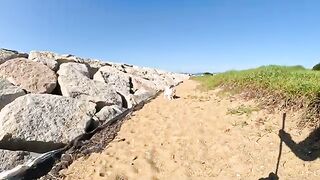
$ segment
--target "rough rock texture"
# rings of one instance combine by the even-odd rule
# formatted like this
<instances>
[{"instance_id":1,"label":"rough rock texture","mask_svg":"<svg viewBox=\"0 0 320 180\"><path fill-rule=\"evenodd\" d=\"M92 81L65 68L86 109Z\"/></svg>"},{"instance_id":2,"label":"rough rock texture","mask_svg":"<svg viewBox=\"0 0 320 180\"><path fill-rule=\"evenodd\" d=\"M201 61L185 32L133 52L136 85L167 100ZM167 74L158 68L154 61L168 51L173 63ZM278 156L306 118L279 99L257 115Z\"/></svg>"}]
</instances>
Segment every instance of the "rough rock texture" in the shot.
<instances>
[{"instance_id":1,"label":"rough rock texture","mask_svg":"<svg viewBox=\"0 0 320 180\"><path fill-rule=\"evenodd\" d=\"M46 66L44 64L30 61L24 58L17 58L7 61L0 65L0 76L5 78L13 84L19 86L29 92L36 93L49 93L53 91L56 86L57 78L54 72Z\"/></svg>"},{"instance_id":2,"label":"rough rock texture","mask_svg":"<svg viewBox=\"0 0 320 180\"><path fill-rule=\"evenodd\" d=\"M43 51L31 51L29 54L29 55L28 59L36 62L40 62L49 67L51 70L56 71L57 71L58 67L58 63L55 58L56 56L56 54L51 52Z\"/></svg>"},{"instance_id":3,"label":"rough rock texture","mask_svg":"<svg viewBox=\"0 0 320 180\"><path fill-rule=\"evenodd\" d=\"M99 81L106 83L107 86L112 87L119 93L121 94L126 101L127 105L125 105L129 108L130 108L137 104L137 102L141 102L141 98L143 99L149 95L152 96L157 91L162 89L162 87L158 87L154 82L132 74L127 73L124 69L126 67L131 67L127 65L122 65L120 68L120 65L114 65L112 66L104 66L100 68L93 78L94 80ZM138 95L134 95L138 90ZM142 91L147 91L142 93L145 95L141 94ZM146 92L150 92L151 93L146 93Z\"/></svg>"},{"instance_id":4,"label":"rough rock texture","mask_svg":"<svg viewBox=\"0 0 320 180\"><path fill-rule=\"evenodd\" d=\"M183 80L188 78L188 76L178 76L178 74L172 73L151 68L134 66L133 65L117 64L115 63L111 66L125 73L130 74L130 75L132 79L133 91L135 91L141 88L149 89L162 90L166 87L164 86L176 85Z\"/></svg>"},{"instance_id":5,"label":"rough rock texture","mask_svg":"<svg viewBox=\"0 0 320 180\"><path fill-rule=\"evenodd\" d=\"M132 88L133 92L135 92L140 89L157 90L162 90L162 88L161 88L155 83L153 81L147 80L143 78L136 76L132 76L131 78L132 84Z\"/></svg>"},{"instance_id":6,"label":"rough rock texture","mask_svg":"<svg viewBox=\"0 0 320 180\"><path fill-rule=\"evenodd\" d=\"M88 67L84 64L74 63L66 63L62 65L58 72L59 75L64 76L68 75L80 77L80 76L84 76L88 78L89 78L89 71Z\"/></svg>"},{"instance_id":7,"label":"rough rock texture","mask_svg":"<svg viewBox=\"0 0 320 180\"><path fill-rule=\"evenodd\" d=\"M106 106L102 108L99 112L95 114L96 118L100 121L107 122L118 115L122 113L125 109L121 107L114 105L112 106Z\"/></svg>"},{"instance_id":8,"label":"rough rock texture","mask_svg":"<svg viewBox=\"0 0 320 180\"><path fill-rule=\"evenodd\" d=\"M108 63L99 61L94 59L82 58L69 54L60 55L56 53L45 51L31 51L29 55L29 59L33 61L40 62L46 65L51 69L55 71L57 71L58 70L60 65L64 63L68 63L72 62L76 63L85 64L88 68L89 66L89 77L93 79L93 76L98 70L100 68L103 66L109 65L110 66Z\"/></svg>"},{"instance_id":9,"label":"rough rock texture","mask_svg":"<svg viewBox=\"0 0 320 180\"><path fill-rule=\"evenodd\" d=\"M18 165L22 164L33 158L30 154L29 152L21 151L14 151L4 150L0 150L0 173L3 171L9 170L17 166Z\"/></svg>"},{"instance_id":10,"label":"rough rock texture","mask_svg":"<svg viewBox=\"0 0 320 180\"><path fill-rule=\"evenodd\" d=\"M155 90L163 90L165 86L170 85L174 85L173 78L168 74L164 74L163 77L154 69L149 69L146 72L145 68L141 68L130 66L131 65L112 64L112 66L104 66L100 68L93 78L95 80L107 83L114 86L117 91L123 93L121 94L127 95L136 91L141 88ZM165 75L168 76L169 77L165 77Z\"/></svg>"},{"instance_id":11,"label":"rough rock texture","mask_svg":"<svg viewBox=\"0 0 320 180\"><path fill-rule=\"evenodd\" d=\"M91 101L97 103L101 107L109 105L116 105L123 106L123 101L120 95L115 91L113 87L106 84L102 82L91 80L88 76L88 70L87 66L83 64L71 63L65 63L60 66L58 73L59 74L58 81L60 85L62 94L64 96Z\"/></svg>"},{"instance_id":12,"label":"rough rock texture","mask_svg":"<svg viewBox=\"0 0 320 180\"><path fill-rule=\"evenodd\" d=\"M0 52L0 64L1 64L8 60L16 58L21 57L27 58L28 56L28 54L22 53L20 53L17 51L5 49L3 49L1 47Z\"/></svg>"},{"instance_id":13,"label":"rough rock texture","mask_svg":"<svg viewBox=\"0 0 320 180\"><path fill-rule=\"evenodd\" d=\"M153 96L158 92L154 90L147 90L143 88L140 89L135 92L133 97L134 99L135 104L137 104L141 103L141 102L146 100Z\"/></svg>"},{"instance_id":14,"label":"rough rock texture","mask_svg":"<svg viewBox=\"0 0 320 180\"><path fill-rule=\"evenodd\" d=\"M118 92L124 95L129 95L132 90L131 89L131 78L128 74L118 70L110 66L102 66L94 76L93 79L97 81L100 81L105 83L109 86L111 86Z\"/></svg>"},{"instance_id":15,"label":"rough rock texture","mask_svg":"<svg viewBox=\"0 0 320 180\"><path fill-rule=\"evenodd\" d=\"M0 110L6 105L8 104L17 98L23 95L25 95L25 92L20 88L11 84L10 82L2 78L0 78Z\"/></svg>"},{"instance_id":16,"label":"rough rock texture","mask_svg":"<svg viewBox=\"0 0 320 180\"><path fill-rule=\"evenodd\" d=\"M18 98L3 108L0 112L0 145L6 146L0 148L11 148L7 146L16 146L15 142L25 146L25 148L41 148L35 152L47 147L26 147L28 146L37 145L35 142L41 142L43 146L54 146L49 143L64 144L69 142L79 135L83 134L88 121L90 121L95 113L95 104L90 102L82 101L67 97L45 94L29 94Z\"/></svg>"},{"instance_id":17,"label":"rough rock texture","mask_svg":"<svg viewBox=\"0 0 320 180\"><path fill-rule=\"evenodd\" d=\"M89 74L89 78L92 79L94 75L99 69L100 68L104 66L110 66L110 64L103 62L102 62L98 60L90 59L86 59L74 56L75 55L61 55L56 57L57 59L60 63L73 62L77 63L84 64L88 67Z\"/></svg>"}]
</instances>

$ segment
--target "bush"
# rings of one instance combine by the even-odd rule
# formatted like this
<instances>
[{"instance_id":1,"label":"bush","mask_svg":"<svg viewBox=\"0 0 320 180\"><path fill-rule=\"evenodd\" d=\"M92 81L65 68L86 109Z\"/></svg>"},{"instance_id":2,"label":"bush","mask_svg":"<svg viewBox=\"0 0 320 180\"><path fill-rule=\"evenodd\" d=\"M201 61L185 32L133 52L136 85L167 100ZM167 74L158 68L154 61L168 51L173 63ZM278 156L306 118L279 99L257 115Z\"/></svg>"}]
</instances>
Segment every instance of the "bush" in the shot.
<instances>
[{"instance_id":1,"label":"bush","mask_svg":"<svg viewBox=\"0 0 320 180\"><path fill-rule=\"evenodd\" d=\"M319 71L320 71L320 63L316 64L312 69L312 70Z\"/></svg>"},{"instance_id":2,"label":"bush","mask_svg":"<svg viewBox=\"0 0 320 180\"><path fill-rule=\"evenodd\" d=\"M213 74L209 72L204 72L203 75L212 76Z\"/></svg>"}]
</instances>

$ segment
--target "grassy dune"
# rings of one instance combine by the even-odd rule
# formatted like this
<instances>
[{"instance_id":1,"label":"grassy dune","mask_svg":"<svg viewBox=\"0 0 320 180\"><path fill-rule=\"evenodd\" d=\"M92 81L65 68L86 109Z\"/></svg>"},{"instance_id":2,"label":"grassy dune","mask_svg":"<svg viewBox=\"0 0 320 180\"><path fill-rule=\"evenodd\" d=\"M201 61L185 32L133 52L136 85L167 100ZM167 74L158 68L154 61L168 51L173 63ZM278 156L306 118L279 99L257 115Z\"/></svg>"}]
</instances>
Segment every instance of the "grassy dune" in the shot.
<instances>
[{"instance_id":1,"label":"grassy dune","mask_svg":"<svg viewBox=\"0 0 320 180\"><path fill-rule=\"evenodd\" d=\"M250 92L251 97L267 97L267 100L279 103L284 101L289 102L292 106L301 107L306 106L309 112L307 117L314 116L314 114L319 114L319 110L320 76L320 71L313 71L300 66L281 66L271 65L269 66L264 66L254 69L238 71L229 71L212 76L208 76L194 77L193 79L201 82L201 87L208 90L218 87L223 87L227 90L237 92ZM315 124L314 118L309 118Z\"/></svg>"}]
</instances>

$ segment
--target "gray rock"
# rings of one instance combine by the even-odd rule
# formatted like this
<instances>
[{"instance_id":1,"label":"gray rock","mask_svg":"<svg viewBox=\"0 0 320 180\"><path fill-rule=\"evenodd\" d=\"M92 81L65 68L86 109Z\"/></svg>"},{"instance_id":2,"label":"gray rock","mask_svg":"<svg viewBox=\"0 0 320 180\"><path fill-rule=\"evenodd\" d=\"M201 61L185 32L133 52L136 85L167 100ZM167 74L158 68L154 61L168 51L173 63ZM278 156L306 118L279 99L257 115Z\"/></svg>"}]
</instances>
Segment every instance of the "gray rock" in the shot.
<instances>
[{"instance_id":1,"label":"gray rock","mask_svg":"<svg viewBox=\"0 0 320 180\"><path fill-rule=\"evenodd\" d=\"M59 148L72 140L76 137L84 133L88 122L91 120L95 113L95 104L90 102L75 99L61 96L46 94L29 94L18 98L3 108L0 112L0 148L4 148L13 150L17 150L21 149L34 152L45 152L54 149Z\"/></svg>"},{"instance_id":2,"label":"gray rock","mask_svg":"<svg viewBox=\"0 0 320 180\"><path fill-rule=\"evenodd\" d=\"M33 158L33 156L29 153L31 152L19 151L14 151L4 150L0 150L0 173L4 171L9 170L19 165L23 164L29 160Z\"/></svg>"},{"instance_id":3,"label":"gray rock","mask_svg":"<svg viewBox=\"0 0 320 180\"><path fill-rule=\"evenodd\" d=\"M90 79L88 73L89 72L87 66L83 64L73 63L65 63L60 66L58 73L59 75L58 80L61 90L63 96L71 97L85 100L97 103L100 109L104 106L115 105L122 106L123 102L122 98L114 89L114 88L102 82L96 81Z\"/></svg>"},{"instance_id":4,"label":"gray rock","mask_svg":"<svg viewBox=\"0 0 320 180\"><path fill-rule=\"evenodd\" d=\"M51 93L54 89L56 87L57 79L55 72L48 68L48 67L41 63L30 61L24 58L17 58L15 59L9 60L4 63L0 65L0 77L3 77L9 81L13 84L22 88L29 92L36 93Z\"/></svg>"},{"instance_id":5,"label":"gray rock","mask_svg":"<svg viewBox=\"0 0 320 180\"><path fill-rule=\"evenodd\" d=\"M90 78L93 78L93 76L98 70L100 68L107 65L111 66L110 64L93 59L86 58L82 58L69 54L60 55L56 53L45 51L31 51L29 55L29 59L33 61L40 62L41 62L46 65L51 69L55 71L57 71L60 65L64 63L68 63L72 62L84 64L90 69L88 69L90 76Z\"/></svg>"},{"instance_id":6,"label":"gray rock","mask_svg":"<svg viewBox=\"0 0 320 180\"><path fill-rule=\"evenodd\" d=\"M28 56L28 54L22 53L17 52L19 51L10 50L1 48L0 51L0 64L1 64L8 60L16 58L21 57L27 58Z\"/></svg>"},{"instance_id":7,"label":"gray rock","mask_svg":"<svg viewBox=\"0 0 320 180\"><path fill-rule=\"evenodd\" d=\"M84 64L76 63L72 62L70 63L66 63L62 65L57 73L61 76L66 76L68 75L78 77L83 77L89 78L89 74L90 75L88 67Z\"/></svg>"},{"instance_id":8,"label":"gray rock","mask_svg":"<svg viewBox=\"0 0 320 180\"><path fill-rule=\"evenodd\" d=\"M135 92L139 89L143 88L147 90L162 90L167 86L176 85L183 81L184 80L189 78L189 76L181 74L173 73L146 67L140 67L136 66L117 63L109 63L113 67L106 67L108 68L102 67L98 72L98 73L102 73L101 72L106 74L104 78L102 74L95 74L94 79L101 81L108 81L109 74L114 74L115 70L113 69L117 69L116 75L117 74L121 74L121 77L127 77L129 76L131 81L130 84L131 88L131 92ZM123 73L118 73L121 72Z\"/></svg>"},{"instance_id":9,"label":"gray rock","mask_svg":"<svg viewBox=\"0 0 320 180\"><path fill-rule=\"evenodd\" d=\"M58 53L55 57L56 61L58 62L59 66L64 63L77 62L77 60L75 56L71 55L67 54L69 55L58 55Z\"/></svg>"},{"instance_id":10,"label":"gray rock","mask_svg":"<svg viewBox=\"0 0 320 180\"><path fill-rule=\"evenodd\" d=\"M115 105L112 106L106 106L102 108L99 112L95 114L95 116L99 121L103 121L104 123L107 122L123 112L126 109Z\"/></svg>"},{"instance_id":11,"label":"gray rock","mask_svg":"<svg viewBox=\"0 0 320 180\"><path fill-rule=\"evenodd\" d=\"M56 71L57 71L58 67L58 63L55 58L57 55L55 53L44 51L31 51L29 54L29 55L28 59L32 61L39 62L40 62L49 67L51 70Z\"/></svg>"},{"instance_id":12,"label":"gray rock","mask_svg":"<svg viewBox=\"0 0 320 180\"><path fill-rule=\"evenodd\" d=\"M113 66L105 66L100 68L98 72L94 75L93 79L97 81L105 82L108 86L112 86L118 93L122 94L127 103L127 107L130 108L137 104L135 96L133 95L137 90L139 94L142 90L153 92L157 91L158 89L157 85L152 81L143 78L132 74L126 73L123 71L119 70L119 66L117 69L113 63ZM126 67L124 64L122 68ZM138 99L140 99L139 96Z\"/></svg>"},{"instance_id":13,"label":"gray rock","mask_svg":"<svg viewBox=\"0 0 320 180\"><path fill-rule=\"evenodd\" d=\"M124 68L126 72L142 78L153 82L156 86L156 89L159 90L163 90L165 87L166 86L176 85L185 80L189 78L189 76L184 74L173 73L155 69L151 68L142 67L132 66L124 66Z\"/></svg>"},{"instance_id":14,"label":"gray rock","mask_svg":"<svg viewBox=\"0 0 320 180\"><path fill-rule=\"evenodd\" d=\"M0 110L6 105L10 103L17 98L21 96L25 95L25 92L20 88L11 84L10 82L2 78L0 78Z\"/></svg>"},{"instance_id":15,"label":"gray rock","mask_svg":"<svg viewBox=\"0 0 320 180\"><path fill-rule=\"evenodd\" d=\"M90 67L89 69L90 75L90 77L92 80L94 75L101 67L106 66L111 66L110 64L103 62L98 61L98 60L87 59L85 60L81 63L85 64Z\"/></svg>"},{"instance_id":16,"label":"gray rock","mask_svg":"<svg viewBox=\"0 0 320 180\"><path fill-rule=\"evenodd\" d=\"M120 67L119 66L115 66L115 67L120 69L122 68L126 73L131 74L132 78L132 83L136 90L141 88L142 87L146 89L164 90L165 86L173 85L173 82L169 75L167 77L167 73L160 74L157 69L143 67L133 66L124 66L124 65Z\"/></svg>"},{"instance_id":17,"label":"gray rock","mask_svg":"<svg viewBox=\"0 0 320 180\"><path fill-rule=\"evenodd\" d=\"M118 70L116 68L109 66L102 66L94 76L93 78L94 80L106 83L108 86L112 86L115 90L123 95L129 95L132 90L131 89L131 78L128 74Z\"/></svg>"},{"instance_id":18,"label":"gray rock","mask_svg":"<svg viewBox=\"0 0 320 180\"><path fill-rule=\"evenodd\" d=\"M142 88L138 90L137 90L134 95L133 97L135 104L138 104L142 102L143 101L145 101L154 96L158 93L157 92L156 90L147 90L143 88Z\"/></svg>"},{"instance_id":19,"label":"gray rock","mask_svg":"<svg viewBox=\"0 0 320 180\"><path fill-rule=\"evenodd\" d=\"M73 55L61 55L56 57L57 61L61 63L59 64L70 62L72 62L84 64L88 67L89 75L90 79L92 79L94 75L98 70L100 68L104 66L111 66L111 65L105 62L101 62L101 61L95 59L83 58L77 57Z\"/></svg>"},{"instance_id":20,"label":"gray rock","mask_svg":"<svg viewBox=\"0 0 320 180\"><path fill-rule=\"evenodd\" d=\"M125 65L120 63L115 63L109 62L107 63L111 64L112 67L122 72L127 73L125 68L126 66Z\"/></svg>"},{"instance_id":21,"label":"gray rock","mask_svg":"<svg viewBox=\"0 0 320 180\"><path fill-rule=\"evenodd\" d=\"M147 80L143 78L136 76L131 76L132 85L132 89L134 93L135 92L140 89L153 90L158 90L159 88L153 81Z\"/></svg>"}]
</instances>

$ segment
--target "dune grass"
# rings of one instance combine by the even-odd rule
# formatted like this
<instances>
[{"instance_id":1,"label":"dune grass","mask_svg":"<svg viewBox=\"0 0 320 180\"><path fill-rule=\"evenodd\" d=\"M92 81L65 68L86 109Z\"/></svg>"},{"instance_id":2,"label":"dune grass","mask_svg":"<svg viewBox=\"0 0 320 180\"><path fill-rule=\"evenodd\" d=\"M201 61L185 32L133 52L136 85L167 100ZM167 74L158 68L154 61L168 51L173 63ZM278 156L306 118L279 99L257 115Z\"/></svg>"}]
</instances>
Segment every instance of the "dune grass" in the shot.
<instances>
[{"instance_id":1,"label":"dune grass","mask_svg":"<svg viewBox=\"0 0 320 180\"><path fill-rule=\"evenodd\" d=\"M229 71L214 75L208 75L196 77L193 77L193 79L200 82L202 89L210 90L219 87L224 87L227 91L242 92L250 92L251 96L260 98L263 97L271 98L273 102L280 103L280 102L289 101L297 107L300 108L304 106L307 107L308 117L308 121L312 121L313 125L310 126L319 126L318 120L315 120L320 117L320 101L319 97L320 91L320 71L315 71L299 66L284 66L270 65L253 69L238 71Z\"/></svg>"},{"instance_id":2,"label":"dune grass","mask_svg":"<svg viewBox=\"0 0 320 180\"><path fill-rule=\"evenodd\" d=\"M281 66L271 65L269 66L264 66L254 69L245 70L239 71L229 71L215 75L211 76L202 76L192 78L202 83L202 88L209 89L213 89L219 86L230 86L241 91L250 89L267 91L279 93L283 95L288 98L299 98L304 97L310 100L318 96L320 89L320 72L307 69L301 66Z\"/></svg>"}]
</instances>

